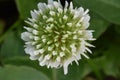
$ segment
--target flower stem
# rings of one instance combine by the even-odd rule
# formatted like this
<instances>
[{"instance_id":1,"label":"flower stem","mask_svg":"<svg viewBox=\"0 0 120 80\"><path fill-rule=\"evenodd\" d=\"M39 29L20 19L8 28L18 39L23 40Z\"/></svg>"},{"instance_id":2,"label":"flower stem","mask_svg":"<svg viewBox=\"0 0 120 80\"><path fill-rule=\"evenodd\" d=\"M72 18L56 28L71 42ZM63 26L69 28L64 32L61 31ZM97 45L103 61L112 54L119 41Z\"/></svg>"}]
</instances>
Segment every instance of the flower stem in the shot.
<instances>
[{"instance_id":1,"label":"flower stem","mask_svg":"<svg viewBox=\"0 0 120 80\"><path fill-rule=\"evenodd\" d=\"M53 75L52 79L53 78L52 80L57 80L57 73L56 69L53 68L52 71Z\"/></svg>"}]
</instances>

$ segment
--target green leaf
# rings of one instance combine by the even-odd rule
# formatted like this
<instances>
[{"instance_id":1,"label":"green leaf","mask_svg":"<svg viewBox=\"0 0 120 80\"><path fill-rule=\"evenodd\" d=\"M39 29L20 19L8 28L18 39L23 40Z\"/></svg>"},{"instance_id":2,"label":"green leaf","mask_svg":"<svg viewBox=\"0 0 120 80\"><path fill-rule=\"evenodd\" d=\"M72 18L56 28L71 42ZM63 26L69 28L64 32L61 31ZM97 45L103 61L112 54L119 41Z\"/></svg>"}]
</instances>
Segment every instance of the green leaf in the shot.
<instances>
[{"instance_id":1,"label":"green leaf","mask_svg":"<svg viewBox=\"0 0 120 80\"><path fill-rule=\"evenodd\" d=\"M32 68L24 66L19 66L21 67L11 65L7 65L3 68L2 66L0 69L0 80L49 80L44 74Z\"/></svg>"},{"instance_id":2,"label":"green leaf","mask_svg":"<svg viewBox=\"0 0 120 80\"><path fill-rule=\"evenodd\" d=\"M111 75L115 77L119 77L120 76L120 72L119 67L120 69L120 63L119 65L120 57L119 59L120 53L119 55L120 52L119 45L114 44L112 43L108 49L109 50L104 51L103 54L105 54L101 57L99 57L95 59L94 60L95 63L97 68L99 68L99 70L103 70L103 72L107 75Z\"/></svg>"},{"instance_id":3,"label":"green leaf","mask_svg":"<svg viewBox=\"0 0 120 80\"><path fill-rule=\"evenodd\" d=\"M95 38L97 38L101 36L107 29L109 27L110 23L109 23L103 19L98 15L94 13L89 14L91 15L90 25L89 29L94 30L94 33L93 34Z\"/></svg>"},{"instance_id":4,"label":"green leaf","mask_svg":"<svg viewBox=\"0 0 120 80\"><path fill-rule=\"evenodd\" d=\"M78 80L82 80L85 76L91 72L91 68L87 63L85 60L81 60L79 64L79 66L74 63L76 62L72 63L74 64L69 66L69 71L67 75L64 75L63 68L57 69L52 69L52 70L45 67L46 66L42 67L38 65L40 64L36 61L32 61L27 57L11 57L13 58L5 59L4 58L3 62L6 66L6 64L10 64L20 66L24 66L22 65L27 66L29 66L34 68L42 72L48 76L51 80L69 80L67 79L71 80L75 80L73 79Z\"/></svg>"},{"instance_id":5,"label":"green leaf","mask_svg":"<svg viewBox=\"0 0 120 80\"><path fill-rule=\"evenodd\" d=\"M24 51L23 43L21 42L20 37L15 36L17 35L17 34L13 32L9 32L9 34L7 34L3 43L0 50L0 57L5 58L16 56L21 56L25 54Z\"/></svg>"},{"instance_id":6,"label":"green leaf","mask_svg":"<svg viewBox=\"0 0 120 80\"><path fill-rule=\"evenodd\" d=\"M118 24L120 25L120 7L119 3L120 5L120 0L73 0L73 1L77 6L81 6L80 5L86 8L90 9L90 11L92 11L98 14L104 18L105 19L113 23Z\"/></svg>"},{"instance_id":7,"label":"green leaf","mask_svg":"<svg viewBox=\"0 0 120 80\"><path fill-rule=\"evenodd\" d=\"M38 9L37 6L38 3L41 2L47 2L47 0L28 0L30 1L26 0L16 0L17 7L20 14L20 17L23 19L27 19L25 18L30 17L30 11L34 9Z\"/></svg>"},{"instance_id":8,"label":"green leaf","mask_svg":"<svg viewBox=\"0 0 120 80\"><path fill-rule=\"evenodd\" d=\"M118 34L120 34L120 26L115 26L115 29Z\"/></svg>"},{"instance_id":9,"label":"green leaf","mask_svg":"<svg viewBox=\"0 0 120 80\"><path fill-rule=\"evenodd\" d=\"M120 76L120 69L119 71L120 67L120 63L119 65L120 57L119 59L120 53L119 55L120 51L119 44L111 44L110 47L104 54L106 54L107 63L106 61L107 65L108 64L106 68L104 68L108 70L105 70L106 73L110 75L116 76Z\"/></svg>"},{"instance_id":10,"label":"green leaf","mask_svg":"<svg viewBox=\"0 0 120 80\"><path fill-rule=\"evenodd\" d=\"M24 66L22 65L32 67L42 72L48 76L48 77L52 79L52 70L45 67L41 67L38 62L39 61L32 61L27 57L23 57L17 56L19 57L6 58L2 60L3 62L3 64L7 65L5 64L10 64L18 66Z\"/></svg>"},{"instance_id":11,"label":"green leaf","mask_svg":"<svg viewBox=\"0 0 120 80\"><path fill-rule=\"evenodd\" d=\"M99 80L103 80L102 76L101 75L100 71L98 67L92 59L88 59L90 60L87 60L89 64L93 70L93 71L97 77L98 79Z\"/></svg>"},{"instance_id":12,"label":"green leaf","mask_svg":"<svg viewBox=\"0 0 120 80\"><path fill-rule=\"evenodd\" d=\"M108 28L108 24L104 21L96 19L92 20L91 19L91 24L90 29L95 31L94 32L93 34L95 38L97 38L101 36L106 30Z\"/></svg>"},{"instance_id":13,"label":"green leaf","mask_svg":"<svg viewBox=\"0 0 120 80\"><path fill-rule=\"evenodd\" d=\"M94 59L94 61L96 65L97 68L105 73L105 75L110 75L115 77L119 77L120 75L118 74L120 74L119 70L119 66L114 62L113 58L109 59L108 60L106 56L102 56L102 57ZM101 65L100 66L100 64L101 64Z\"/></svg>"}]
</instances>

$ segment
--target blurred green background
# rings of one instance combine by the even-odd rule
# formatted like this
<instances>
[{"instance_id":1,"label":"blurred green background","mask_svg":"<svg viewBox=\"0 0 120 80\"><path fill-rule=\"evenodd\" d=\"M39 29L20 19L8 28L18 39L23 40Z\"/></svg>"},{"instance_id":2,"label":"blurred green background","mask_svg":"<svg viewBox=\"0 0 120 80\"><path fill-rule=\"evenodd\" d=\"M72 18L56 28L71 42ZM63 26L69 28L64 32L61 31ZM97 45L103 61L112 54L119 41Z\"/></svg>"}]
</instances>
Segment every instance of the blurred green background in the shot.
<instances>
[{"instance_id":1,"label":"blurred green background","mask_svg":"<svg viewBox=\"0 0 120 80\"><path fill-rule=\"evenodd\" d=\"M28 55L25 54L23 45L24 45L23 41L20 38L20 33L24 31L23 26L24 24L25 26L24 20L30 17L30 10L37 9L37 3L40 2L47 2L47 0L0 0L0 80L120 80L120 0L73 0L74 6L74 7L78 7L81 6L85 8L90 10L91 21L90 22L90 28L88 29L92 29L95 30L94 35L94 36L97 40L91 43L97 47L93 48L92 47L93 54L91 55L87 54L92 58L88 60L83 57L82 56L83 59L79 61L79 66L77 66L74 62L73 64L69 66L69 71L67 75L64 75L63 72L62 68L55 70L57 69L48 69L45 67L40 67L37 61L32 61L30 60Z\"/></svg>"}]
</instances>

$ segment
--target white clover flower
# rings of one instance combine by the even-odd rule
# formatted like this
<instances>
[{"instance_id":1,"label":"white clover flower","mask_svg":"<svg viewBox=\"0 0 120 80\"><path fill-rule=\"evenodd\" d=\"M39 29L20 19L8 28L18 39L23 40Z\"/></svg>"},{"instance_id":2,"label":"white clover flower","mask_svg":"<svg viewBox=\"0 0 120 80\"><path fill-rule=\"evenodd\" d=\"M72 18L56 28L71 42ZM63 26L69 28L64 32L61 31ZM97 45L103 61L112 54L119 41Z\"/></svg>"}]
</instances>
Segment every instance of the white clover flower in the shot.
<instances>
[{"instance_id":1,"label":"white clover flower","mask_svg":"<svg viewBox=\"0 0 120 80\"><path fill-rule=\"evenodd\" d=\"M59 0L57 1L48 0L48 4L44 3L39 3L38 6L38 10L31 11L31 14L32 18L28 18L28 21L25 22L29 25L27 27L23 27L27 30L21 34L21 38L25 41L25 52L30 55L30 59L33 60L38 60L41 67L46 65L49 69L49 67L54 68L64 67L64 74L67 74L68 72L68 65L74 61L78 64L78 60L82 59L81 58L81 55L85 56L86 58L90 58L85 54L88 50L88 52L92 53L90 49L87 47L95 47L87 42L87 41L91 41L95 39L93 38L92 34L93 30L87 30L88 26L89 28L89 23L90 17L88 13L89 9L85 10L81 7L73 9L73 4L71 1L69 6L67 0L65 3L65 7L63 8Z\"/></svg>"}]
</instances>

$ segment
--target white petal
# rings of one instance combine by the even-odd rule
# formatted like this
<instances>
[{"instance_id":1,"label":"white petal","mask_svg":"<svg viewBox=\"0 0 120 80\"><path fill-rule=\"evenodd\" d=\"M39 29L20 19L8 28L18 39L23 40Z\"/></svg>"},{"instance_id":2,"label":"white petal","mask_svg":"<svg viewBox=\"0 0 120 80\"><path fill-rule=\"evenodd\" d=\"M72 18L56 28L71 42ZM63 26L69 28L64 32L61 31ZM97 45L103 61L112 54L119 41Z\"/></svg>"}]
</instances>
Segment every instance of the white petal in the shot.
<instances>
[{"instance_id":1,"label":"white petal","mask_svg":"<svg viewBox=\"0 0 120 80\"><path fill-rule=\"evenodd\" d=\"M43 11L40 9L38 10L39 14L43 15Z\"/></svg>"},{"instance_id":2,"label":"white petal","mask_svg":"<svg viewBox=\"0 0 120 80\"><path fill-rule=\"evenodd\" d=\"M48 49L48 51L52 51L53 47L51 46L49 46Z\"/></svg>"},{"instance_id":3,"label":"white petal","mask_svg":"<svg viewBox=\"0 0 120 80\"><path fill-rule=\"evenodd\" d=\"M89 59L89 57L84 53L81 54L86 58Z\"/></svg>"},{"instance_id":4,"label":"white petal","mask_svg":"<svg viewBox=\"0 0 120 80\"><path fill-rule=\"evenodd\" d=\"M68 8L73 9L73 4L71 0L70 5L70 7Z\"/></svg>"},{"instance_id":5,"label":"white petal","mask_svg":"<svg viewBox=\"0 0 120 80\"><path fill-rule=\"evenodd\" d=\"M36 41L40 40L40 38L36 36L34 36L34 40Z\"/></svg>"},{"instance_id":6,"label":"white petal","mask_svg":"<svg viewBox=\"0 0 120 80\"><path fill-rule=\"evenodd\" d=\"M36 24L34 24L33 27L37 29L39 26Z\"/></svg>"},{"instance_id":7,"label":"white petal","mask_svg":"<svg viewBox=\"0 0 120 80\"><path fill-rule=\"evenodd\" d=\"M52 67L57 68L58 68L59 64L59 62L55 62L57 61L51 63L51 68L54 68Z\"/></svg>"},{"instance_id":8,"label":"white petal","mask_svg":"<svg viewBox=\"0 0 120 80\"><path fill-rule=\"evenodd\" d=\"M33 19L37 19L38 17L38 16L35 12L31 11L31 15Z\"/></svg>"},{"instance_id":9,"label":"white petal","mask_svg":"<svg viewBox=\"0 0 120 80\"><path fill-rule=\"evenodd\" d=\"M54 8L53 4L48 4L47 7L51 10Z\"/></svg>"},{"instance_id":10,"label":"white petal","mask_svg":"<svg viewBox=\"0 0 120 80\"><path fill-rule=\"evenodd\" d=\"M85 15L89 12L88 8L84 13L83 15Z\"/></svg>"},{"instance_id":11,"label":"white petal","mask_svg":"<svg viewBox=\"0 0 120 80\"><path fill-rule=\"evenodd\" d=\"M34 47L30 45L26 45L25 52L26 53L32 55L33 55L34 51L35 51Z\"/></svg>"},{"instance_id":12,"label":"white petal","mask_svg":"<svg viewBox=\"0 0 120 80\"><path fill-rule=\"evenodd\" d=\"M86 47L86 50L90 53L92 54L92 51L90 49Z\"/></svg>"},{"instance_id":13,"label":"white petal","mask_svg":"<svg viewBox=\"0 0 120 80\"><path fill-rule=\"evenodd\" d=\"M32 45L32 42L34 41L29 41L24 43L27 45Z\"/></svg>"},{"instance_id":14,"label":"white petal","mask_svg":"<svg viewBox=\"0 0 120 80\"><path fill-rule=\"evenodd\" d=\"M30 39L31 41L30 36L32 36L32 34L28 32L24 32L22 33L21 34L21 39L25 41L30 41Z\"/></svg>"},{"instance_id":15,"label":"white petal","mask_svg":"<svg viewBox=\"0 0 120 80\"><path fill-rule=\"evenodd\" d=\"M65 53L64 52L60 52L60 57L66 56L65 55Z\"/></svg>"},{"instance_id":16,"label":"white petal","mask_svg":"<svg viewBox=\"0 0 120 80\"><path fill-rule=\"evenodd\" d=\"M59 62L61 61L61 58L59 56L55 59Z\"/></svg>"},{"instance_id":17,"label":"white petal","mask_svg":"<svg viewBox=\"0 0 120 80\"><path fill-rule=\"evenodd\" d=\"M73 53L77 52L76 51L76 49L75 44L71 44L73 45L70 45L70 47Z\"/></svg>"},{"instance_id":18,"label":"white petal","mask_svg":"<svg viewBox=\"0 0 120 80\"><path fill-rule=\"evenodd\" d=\"M72 23L67 23L67 24L70 28L72 25Z\"/></svg>"},{"instance_id":19,"label":"white petal","mask_svg":"<svg viewBox=\"0 0 120 80\"><path fill-rule=\"evenodd\" d=\"M52 52L53 55L57 55L57 52L55 51Z\"/></svg>"},{"instance_id":20,"label":"white petal","mask_svg":"<svg viewBox=\"0 0 120 80\"><path fill-rule=\"evenodd\" d=\"M62 46L61 48L64 52L66 48L65 47L65 46Z\"/></svg>"},{"instance_id":21,"label":"white petal","mask_svg":"<svg viewBox=\"0 0 120 80\"><path fill-rule=\"evenodd\" d=\"M79 54L81 54L85 52L85 47L86 49L85 42L84 40L81 40L80 47L78 51Z\"/></svg>"},{"instance_id":22,"label":"white petal","mask_svg":"<svg viewBox=\"0 0 120 80\"><path fill-rule=\"evenodd\" d=\"M79 60L81 59L81 56L79 50L75 56L76 59Z\"/></svg>"},{"instance_id":23,"label":"white petal","mask_svg":"<svg viewBox=\"0 0 120 80\"><path fill-rule=\"evenodd\" d=\"M93 38L92 31L84 31L84 39L87 40L92 40Z\"/></svg>"},{"instance_id":24,"label":"white petal","mask_svg":"<svg viewBox=\"0 0 120 80\"><path fill-rule=\"evenodd\" d=\"M39 44L37 45L36 46L37 50L38 49L43 45Z\"/></svg>"},{"instance_id":25,"label":"white petal","mask_svg":"<svg viewBox=\"0 0 120 80\"><path fill-rule=\"evenodd\" d=\"M84 8L80 7L81 8L76 9L74 15L74 19L83 17L84 12Z\"/></svg>"},{"instance_id":26,"label":"white petal","mask_svg":"<svg viewBox=\"0 0 120 80\"><path fill-rule=\"evenodd\" d=\"M54 1L54 6L57 8L62 8L61 2L60 4L58 0L58 2Z\"/></svg>"},{"instance_id":27,"label":"white petal","mask_svg":"<svg viewBox=\"0 0 120 80\"><path fill-rule=\"evenodd\" d=\"M52 4L53 2L53 0L48 0L48 4Z\"/></svg>"},{"instance_id":28,"label":"white petal","mask_svg":"<svg viewBox=\"0 0 120 80\"><path fill-rule=\"evenodd\" d=\"M77 35L75 35L74 34L73 39L78 39Z\"/></svg>"},{"instance_id":29,"label":"white petal","mask_svg":"<svg viewBox=\"0 0 120 80\"><path fill-rule=\"evenodd\" d=\"M68 36L70 35L66 34L64 35L63 35L62 39L64 39L68 38Z\"/></svg>"},{"instance_id":30,"label":"white petal","mask_svg":"<svg viewBox=\"0 0 120 80\"><path fill-rule=\"evenodd\" d=\"M58 12L58 17L60 12L61 14L63 11L63 9L61 8L59 8L57 9L59 13Z\"/></svg>"},{"instance_id":31,"label":"white petal","mask_svg":"<svg viewBox=\"0 0 120 80\"><path fill-rule=\"evenodd\" d=\"M36 20L31 18L28 18L28 20L34 24L35 21L36 23Z\"/></svg>"},{"instance_id":32,"label":"white petal","mask_svg":"<svg viewBox=\"0 0 120 80\"><path fill-rule=\"evenodd\" d=\"M38 35L40 33L38 31L34 29L33 31L32 29L32 33L35 35Z\"/></svg>"},{"instance_id":33,"label":"white petal","mask_svg":"<svg viewBox=\"0 0 120 80\"><path fill-rule=\"evenodd\" d=\"M53 22L55 20L52 18L53 17L49 18L48 19L46 22Z\"/></svg>"},{"instance_id":34,"label":"white petal","mask_svg":"<svg viewBox=\"0 0 120 80\"><path fill-rule=\"evenodd\" d=\"M42 35L41 38L44 39L46 38L46 35Z\"/></svg>"},{"instance_id":35,"label":"white petal","mask_svg":"<svg viewBox=\"0 0 120 80\"><path fill-rule=\"evenodd\" d=\"M45 59L48 60L51 58L51 55L49 54L45 56Z\"/></svg>"},{"instance_id":36,"label":"white petal","mask_svg":"<svg viewBox=\"0 0 120 80\"><path fill-rule=\"evenodd\" d=\"M80 27L81 25L82 24L78 23L77 22L76 27Z\"/></svg>"},{"instance_id":37,"label":"white petal","mask_svg":"<svg viewBox=\"0 0 120 80\"><path fill-rule=\"evenodd\" d=\"M85 45L91 47L96 47L92 45L86 42L85 41Z\"/></svg>"},{"instance_id":38,"label":"white petal","mask_svg":"<svg viewBox=\"0 0 120 80\"><path fill-rule=\"evenodd\" d=\"M40 49L39 51L41 54L44 53L45 50L44 49Z\"/></svg>"},{"instance_id":39,"label":"white petal","mask_svg":"<svg viewBox=\"0 0 120 80\"><path fill-rule=\"evenodd\" d=\"M68 6L68 2L66 0L65 2L65 8L69 7Z\"/></svg>"},{"instance_id":40,"label":"white petal","mask_svg":"<svg viewBox=\"0 0 120 80\"><path fill-rule=\"evenodd\" d=\"M82 7L80 7L77 9L79 13L79 15L83 16L84 12L84 8Z\"/></svg>"},{"instance_id":41,"label":"white petal","mask_svg":"<svg viewBox=\"0 0 120 80\"><path fill-rule=\"evenodd\" d=\"M32 32L33 29L25 26L24 25L24 29L28 30L26 31Z\"/></svg>"},{"instance_id":42,"label":"white petal","mask_svg":"<svg viewBox=\"0 0 120 80\"><path fill-rule=\"evenodd\" d=\"M57 41L55 44L56 48L57 47L60 45Z\"/></svg>"},{"instance_id":43,"label":"white petal","mask_svg":"<svg viewBox=\"0 0 120 80\"><path fill-rule=\"evenodd\" d=\"M38 58L38 56L30 56L30 59L33 60L37 60Z\"/></svg>"},{"instance_id":44,"label":"white petal","mask_svg":"<svg viewBox=\"0 0 120 80\"><path fill-rule=\"evenodd\" d=\"M63 67L65 76L68 72L68 67L71 62L74 61L74 58L72 57L70 58L64 62Z\"/></svg>"},{"instance_id":45,"label":"white petal","mask_svg":"<svg viewBox=\"0 0 120 80\"><path fill-rule=\"evenodd\" d=\"M37 42L32 42L32 45L36 45ZM33 37L33 39L34 39L34 38Z\"/></svg>"},{"instance_id":46,"label":"white petal","mask_svg":"<svg viewBox=\"0 0 120 80\"><path fill-rule=\"evenodd\" d=\"M46 39L42 39L42 41L44 44L47 40Z\"/></svg>"},{"instance_id":47,"label":"white petal","mask_svg":"<svg viewBox=\"0 0 120 80\"><path fill-rule=\"evenodd\" d=\"M89 27L89 23L90 17L91 16L87 15L85 16L84 17L84 18L82 22L83 24L83 28L86 29Z\"/></svg>"},{"instance_id":48,"label":"white petal","mask_svg":"<svg viewBox=\"0 0 120 80\"><path fill-rule=\"evenodd\" d=\"M46 19L49 18L45 15L41 16L44 18L42 19Z\"/></svg>"},{"instance_id":49,"label":"white petal","mask_svg":"<svg viewBox=\"0 0 120 80\"><path fill-rule=\"evenodd\" d=\"M50 39L47 43L48 45L54 42L51 40Z\"/></svg>"},{"instance_id":50,"label":"white petal","mask_svg":"<svg viewBox=\"0 0 120 80\"><path fill-rule=\"evenodd\" d=\"M90 23L88 22L84 23L83 22L83 27L81 28L86 29L89 27Z\"/></svg>"},{"instance_id":51,"label":"white petal","mask_svg":"<svg viewBox=\"0 0 120 80\"><path fill-rule=\"evenodd\" d=\"M64 20L67 20L68 18L67 14L66 16L65 14L63 17Z\"/></svg>"},{"instance_id":52,"label":"white petal","mask_svg":"<svg viewBox=\"0 0 120 80\"><path fill-rule=\"evenodd\" d=\"M35 12L38 17L40 15L39 11L35 10L34 9L34 14Z\"/></svg>"},{"instance_id":53,"label":"white petal","mask_svg":"<svg viewBox=\"0 0 120 80\"><path fill-rule=\"evenodd\" d=\"M45 3L38 3L38 9L44 11L48 8L47 7Z\"/></svg>"},{"instance_id":54,"label":"white petal","mask_svg":"<svg viewBox=\"0 0 120 80\"><path fill-rule=\"evenodd\" d=\"M43 60L43 55L41 55L38 60L41 61Z\"/></svg>"},{"instance_id":55,"label":"white petal","mask_svg":"<svg viewBox=\"0 0 120 80\"><path fill-rule=\"evenodd\" d=\"M79 64L78 60L75 59L76 64L79 65Z\"/></svg>"},{"instance_id":56,"label":"white petal","mask_svg":"<svg viewBox=\"0 0 120 80\"><path fill-rule=\"evenodd\" d=\"M36 57L39 53L39 52L38 50L34 51L33 55L34 54Z\"/></svg>"},{"instance_id":57,"label":"white petal","mask_svg":"<svg viewBox=\"0 0 120 80\"><path fill-rule=\"evenodd\" d=\"M60 0L58 0L58 2L61 6L62 7Z\"/></svg>"},{"instance_id":58,"label":"white petal","mask_svg":"<svg viewBox=\"0 0 120 80\"><path fill-rule=\"evenodd\" d=\"M30 52L30 48L28 47L24 49L25 51L25 53L29 54Z\"/></svg>"},{"instance_id":59,"label":"white petal","mask_svg":"<svg viewBox=\"0 0 120 80\"><path fill-rule=\"evenodd\" d=\"M46 64L46 60L44 58L39 64L41 65L39 66L44 66Z\"/></svg>"},{"instance_id":60,"label":"white petal","mask_svg":"<svg viewBox=\"0 0 120 80\"><path fill-rule=\"evenodd\" d=\"M51 16L55 16L55 12L54 11L50 11L49 13Z\"/></svg>"},{"instance_id":61,"label":"white petal","mask_svg":"<svg viewBox=\"0 0 120 80\"><path fill-rule=\"evenodd\" d=\"M89 22L90 18L90 16L89 15L85 15L84 18L84 20L82 21Z\"/></svg>"},{"instance_id":62,"label":"white petal","mask_svg":"<svg viewBox=\"0 0 120 80\"><path fill-rule=\"evenodd\" d=\"M26 23L32 26L34 25L34 23L27 21L25 21Z\"/></svg>"},{"instance_id":63,"label":"white petal","mask_svg":"<svg viewBox=\"0 0 120 80\"><path fill-rule=\"evenodd\" d=\"M80 17L82 18L78 21L81 22L83 21L85 17Z\"/></svg>"}]
</instances>

